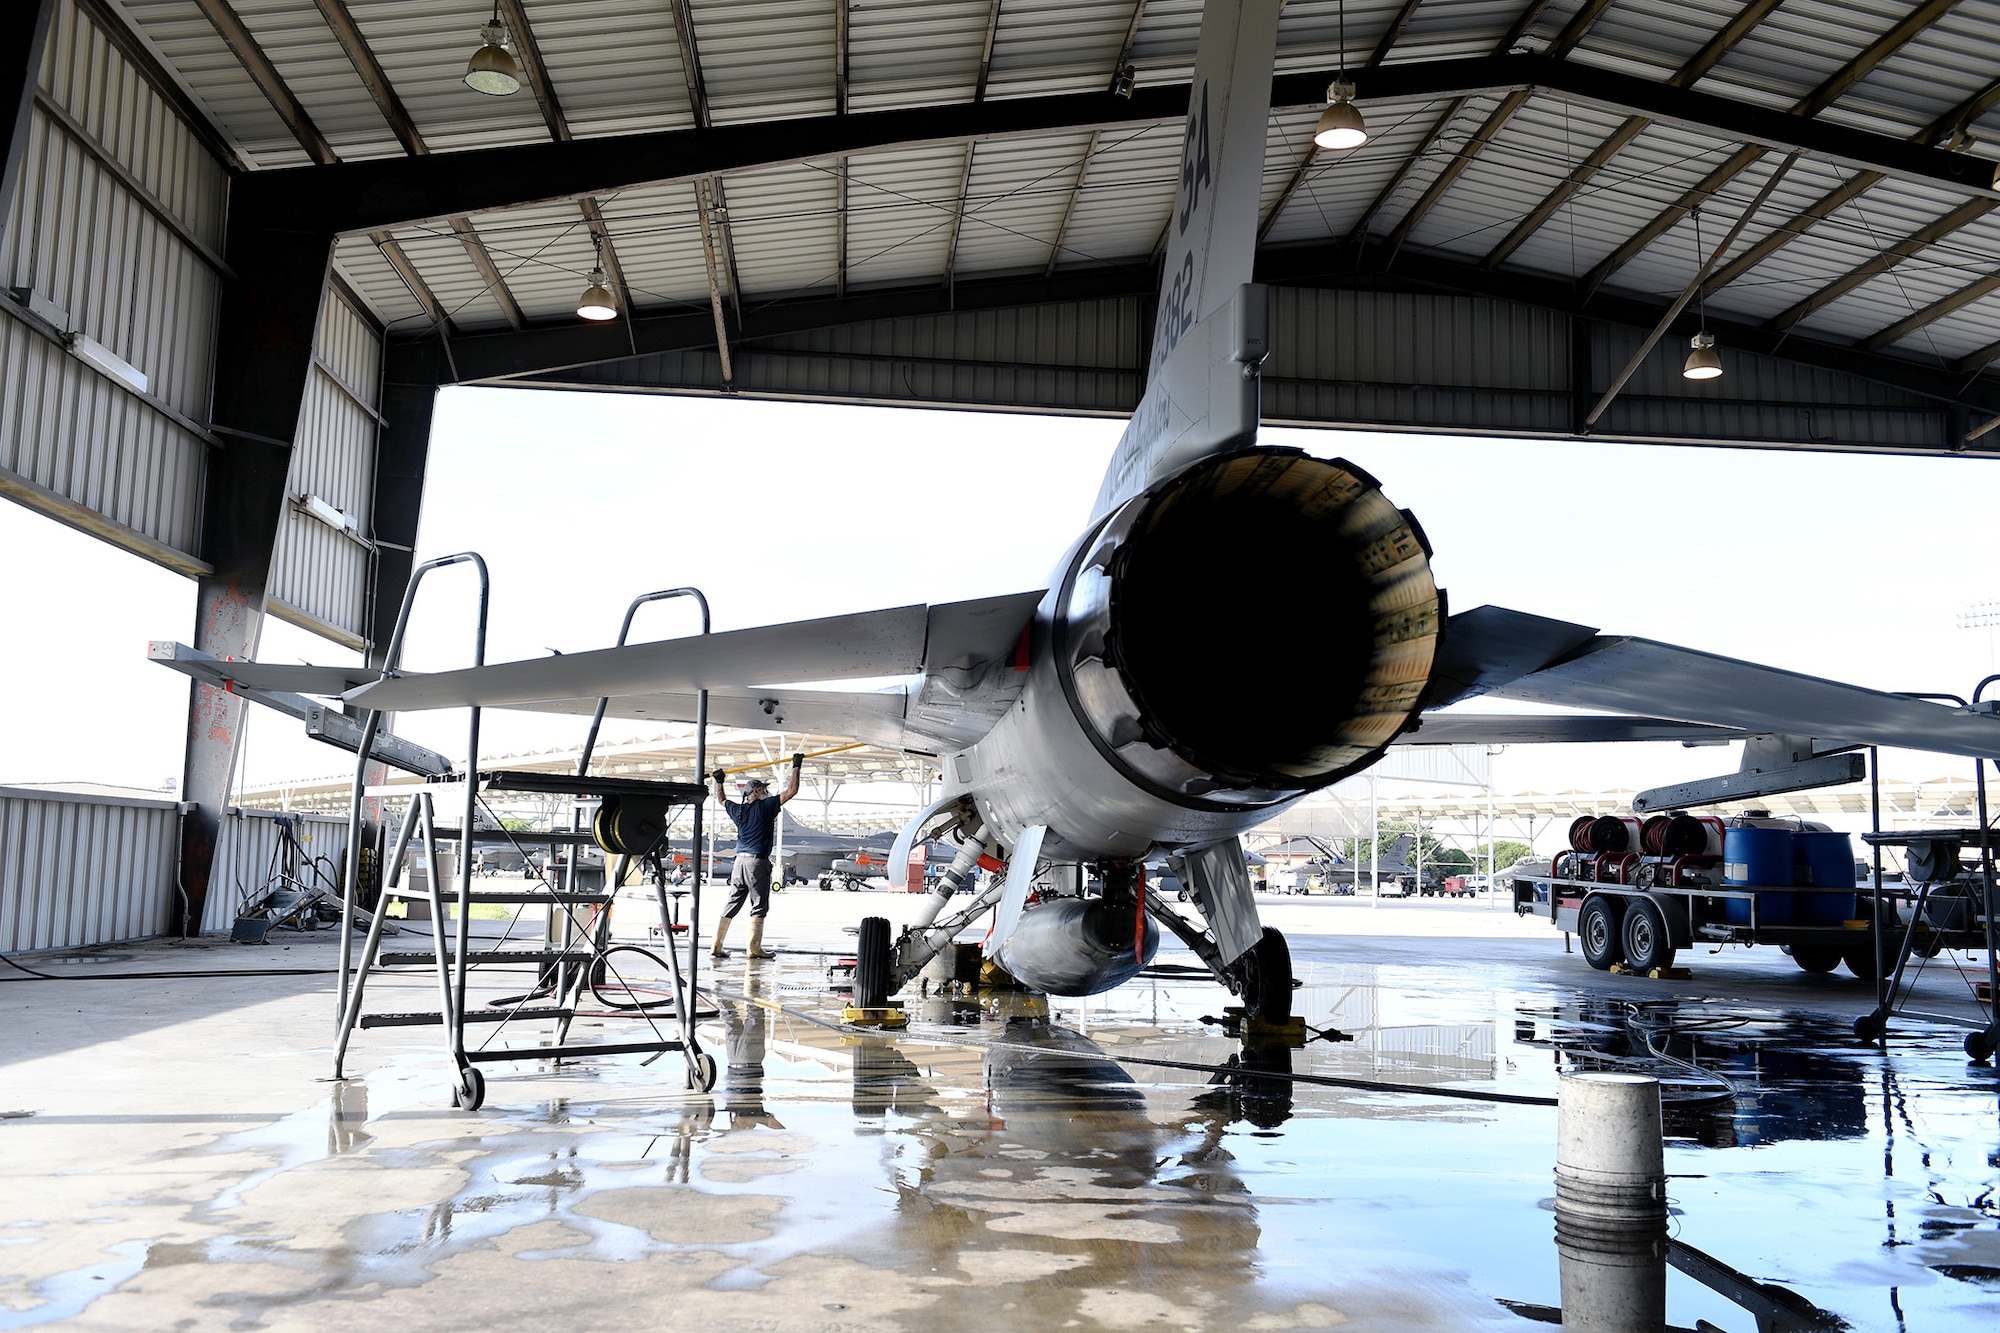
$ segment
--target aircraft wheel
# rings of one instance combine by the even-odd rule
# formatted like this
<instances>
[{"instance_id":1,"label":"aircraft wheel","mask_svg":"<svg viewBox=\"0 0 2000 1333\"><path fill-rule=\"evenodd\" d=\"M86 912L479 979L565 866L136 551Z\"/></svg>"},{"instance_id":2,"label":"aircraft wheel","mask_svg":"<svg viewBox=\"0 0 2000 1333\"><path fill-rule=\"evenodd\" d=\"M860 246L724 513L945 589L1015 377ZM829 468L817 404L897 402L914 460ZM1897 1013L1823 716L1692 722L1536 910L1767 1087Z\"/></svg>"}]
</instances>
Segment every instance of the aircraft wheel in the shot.
<instances>
[{"instance_id":1,"label":"aircraft wheel","mask_svg":"<svg viewBox=\"0 0 2000 1333\"><path fill-rule=\"evenodd\" d=\"M1841 948L1835 944L1793 944L1787 949L1796 965L1806 972L1818 974L1830 973L1842 962Z\"/></svg>"},{"instance_id":2,"label":"aircraft wheel","mask_svg":"<svg viewBox=\"0 0 2000 1333\"><path fill-rule=\"evenodd\" d=\"M887 1007L890 985L890 924L886 918L868 916L860 922L852 993L854 1007L866 1009Z\"/></svg>"},{"instance_id":3,"label":"aircraft wheel","mask_svg":"<svg viewBox=\"0 0 2000 1333\"><path fill-rule=\"evenodd\" d=\"M1579 944L1586 962L1596 970L1606 970L1624 959L1617 905L1603 895L1591 895L1585 901L1580 911L1577 926Z\"/></svg>"},{"instance_id":4,"label":"aircraft wheel","mask_svg":"<svg viewBox=\"0 0 2000 1333\"><path fill-rule=\"evenodd\" d=\"M1647 898L1633 898L1627 906L1621 934L1626 960L1633 969L1642 972L1671 967L1675 954L1662 912L1656 903Z\"/></svg>"},{"instance_id":5,"label":"aircraft wheel","mask_svg":"<svg viewBox=\"0 0 2000 1333\"><path fill-rule=\"evenodd\" d=\"M452 1088L452 1099L454 1107L475 1112L482 1106L485 1092L485 1081L481 1072L476 1066L467 1065L459 1071Z\"/></svg>"},{"instance_id":6,"label":"aircraft wheel","mask_svg":"<svg viewBox=\"0 0 2000 1333\"><path fill-rule=\"evenodd\" d=\"M1282 933L1266 926L1259 941L1240 961L1246 1016L1281 1023L1292 1016L1293 975L1288 945Z\"/></svg>"}]
</instances>

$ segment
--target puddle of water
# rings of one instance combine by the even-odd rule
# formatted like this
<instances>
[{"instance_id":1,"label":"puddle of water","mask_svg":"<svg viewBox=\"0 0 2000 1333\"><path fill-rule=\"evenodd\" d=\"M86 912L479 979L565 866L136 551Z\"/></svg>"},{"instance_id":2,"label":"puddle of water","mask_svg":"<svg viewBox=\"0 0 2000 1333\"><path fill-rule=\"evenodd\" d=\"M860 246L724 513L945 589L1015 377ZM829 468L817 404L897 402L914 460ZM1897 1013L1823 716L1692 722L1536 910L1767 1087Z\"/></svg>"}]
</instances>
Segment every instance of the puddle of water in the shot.
<instances>
[{"instance_id":1,"label":"puddle of water","mask_svg":"<svg viewBox=\"0 0 2000 1333\"><path fill-rule=\"evenodd\" d=\"M558 1224L522 1261L642 1262L715 1251L728 1259L716 1286L754 1292L787 1260L832 1253L884 1271L884 1283L940 1283L936 1321L990 1317L997 1298L1016 1302L1012 1322L1143 1322L1195 1313L1212 1326L1316 1302L1364 1327L1423 1317L1438 1327L1508 1327L1623 1280L1657 1290L1675 1327L1759 1328L1755 1310L1828 1311L1857 1330L1988 1328L2000 1313L2000 1081L1965 1065L1953 1031L1908 1030L1885 1052L1855 1044L1838 1025L1774 1010L1689 1001L1630 1005L1548 990L1401 988L1366 967L1325 967L1297 997L1309 1023L1351 1036L1294 1050L1250 1050L1200 1022L1221 1005L1214 987L1156 978L1086 1004L1056 1003L1053 1025L1014 1022L1024 1005L935 998L902 1036L857 1036L747 1004L725 1003L707 1041L724 1070L712 1095L683 1093L675 1058L650 1068L616 1056L558 1072L535 1063L490 1067L489 1107L476 1118L443 1114L436 1051L411 1051L296 1114L184 1155L261 1153L271 1164L227 1183L194 1216L228 1231L189 1249L204 1262L315 1264L312 1290L290 1298L234 1297L247 1318L268 1305L434 1282L448 1261L534 1222ZM1558 1252L1551 1211L1554 1110L1291 1081L1290 1074L1552 1098L1564 1068L1643 1068L1728 1097L1668 1114L1673 1240L1613 1259ZM261 1208L314 1206L309 1184L287 1196L286 1178L332 1156L363 1172L449 1165L466 1175L449 1197L349 1219L337 1250L289 1251L234 1221L254 1188ZM139 1270L148 1247L133 1240L107 1249L122 1257L38 1284L41 1304L0 1329L68 1317ZM834 1012L823 991L782 987L786 1003Z\"/></svg>"}]
</instances>

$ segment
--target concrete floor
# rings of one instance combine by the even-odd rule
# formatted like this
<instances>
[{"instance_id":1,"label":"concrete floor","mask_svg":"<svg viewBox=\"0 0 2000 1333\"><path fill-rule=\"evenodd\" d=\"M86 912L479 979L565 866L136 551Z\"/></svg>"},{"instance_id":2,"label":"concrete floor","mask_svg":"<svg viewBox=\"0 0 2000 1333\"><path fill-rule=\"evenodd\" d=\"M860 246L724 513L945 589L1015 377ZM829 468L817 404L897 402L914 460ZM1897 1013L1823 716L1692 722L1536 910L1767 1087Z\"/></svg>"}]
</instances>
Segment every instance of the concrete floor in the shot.
<instances>
[{"instance_id":1,"label":"concrete floor","mask_svg":"<svg viewBox=\"0 0 2000 1333\"><path fill-rule=\"evenodd\" d=\"M1552 1109L1423 1095L1421 1088L1548 1098L1562 1066L1645 1068L1685 1095L1730 1085L1723 1105L1668 1112L1674 1250L1664 1276L1671 1327L1989 1329L2000 1323L2000 1077L1959 1053L1959 1028L1898 1020L1884 1048L1855 1043L1845 1021L1870 1001L1861 982L1802 974L1773 950L1684 955L1692 980L1658 983L1592 973L1546 924L1473 905L1270 899L1265 916L1291 937L1307 1021L1352 1035L1279 1055L1250 1053L1200 1020L1227 1002L1218 987L1168 974L1088 1002L1057 1001L1045 1025L1018 999L912 1002L911 1030L890 1037L842 1031L823 970L861 914L908 915L909 897L791 892L776 898L770 937L785 953L776 963L723 965L704 1039L727 1067L713 1094L688 1093L679 1056L494 1064L483 1111L451 1110L436 1030L360 1032L341 1083L331 1082L331 932L250 948L215 941L123 947L33 966L71 979L0 984L0 1327L307 1329L925 1329L1013 1324L1034 1329L1520 1328L1564 1300L1551 1212ZM1929 965L1913 1004L1931 1013L1973 1013L1950 955ZM421 1008L435 983L419 973L378 985L370 1007ZM574 1036L631 1039L634 1019L587 1019ZM1232 1058L1309 1080L1209 1074ZM523 988L519 972L479 981L481 997ZM543 1026L499 1033L501 1044L540 1040Z\"/></svg>"}]
</instances>

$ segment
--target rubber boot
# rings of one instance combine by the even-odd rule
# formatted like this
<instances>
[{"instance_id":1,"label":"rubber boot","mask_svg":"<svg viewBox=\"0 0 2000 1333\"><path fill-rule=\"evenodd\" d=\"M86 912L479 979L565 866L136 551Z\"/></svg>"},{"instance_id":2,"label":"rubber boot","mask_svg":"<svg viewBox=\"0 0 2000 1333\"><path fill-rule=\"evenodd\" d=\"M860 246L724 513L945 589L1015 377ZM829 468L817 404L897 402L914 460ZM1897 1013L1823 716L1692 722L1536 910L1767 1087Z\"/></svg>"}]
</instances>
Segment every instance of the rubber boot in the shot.
<instances>
[{"instance_id":1,"label":"rubber boot","mask_svg":"<svg viewBox=\"0 0 2000 1333\"><path fill-rule=\"evenodd\" d=\"M727 957L727 952L724 947L724 942L733 918L725 917L719 919L715 928L711 951L711 957L717 959Z\"/></svg>"},{"instance_id":2,"label":"rubber boot","mask_svg":"<svg viewBox=\"0 0 2000 1333\"><path fill-rule=\"evenodd\" d=\"M750 932L746 952L746 959L754 960L763 959L774 959L777 955L773 952L764 949L762 943L763 928L765 919L761 917L751 917Z\"/></svg>"}]
</instances>

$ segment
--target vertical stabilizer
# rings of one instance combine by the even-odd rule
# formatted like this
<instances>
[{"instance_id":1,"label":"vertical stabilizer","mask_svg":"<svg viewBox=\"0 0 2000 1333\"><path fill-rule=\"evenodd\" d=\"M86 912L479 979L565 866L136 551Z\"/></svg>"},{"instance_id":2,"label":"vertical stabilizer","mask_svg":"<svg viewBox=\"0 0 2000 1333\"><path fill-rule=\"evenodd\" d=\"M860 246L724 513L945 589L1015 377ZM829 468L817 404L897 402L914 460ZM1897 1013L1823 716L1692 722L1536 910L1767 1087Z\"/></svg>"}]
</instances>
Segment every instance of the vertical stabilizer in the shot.
<instances>
[{"instance_id":1,"label":"vertical stabilizer","mask_svg":"<svg viewBox=\"0 0 2000 1333\"><path fill-rule=\"evenodd\" d=\"M1205 5L1182 153L1180 180L1168 238L1145 393L1113 456L1094 509L1098 515L1195 458L1254 442L1258 421L1258 372L1268 346L1265 293L1251 285L1277 26L1284 0L1209 0Z\"/></svg>"}]
</instances>

